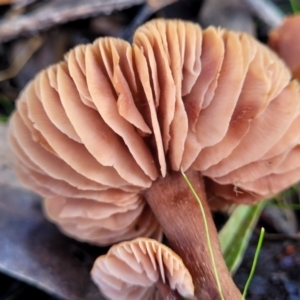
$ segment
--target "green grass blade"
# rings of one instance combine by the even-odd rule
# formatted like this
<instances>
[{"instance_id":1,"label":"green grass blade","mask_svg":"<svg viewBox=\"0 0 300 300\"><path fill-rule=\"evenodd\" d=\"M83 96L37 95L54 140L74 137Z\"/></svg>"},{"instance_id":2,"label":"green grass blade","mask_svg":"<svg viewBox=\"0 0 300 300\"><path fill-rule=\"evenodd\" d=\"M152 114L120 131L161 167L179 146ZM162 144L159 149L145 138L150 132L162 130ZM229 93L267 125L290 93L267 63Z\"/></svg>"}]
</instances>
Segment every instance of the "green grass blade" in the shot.
<instances>
[{"instance_id":1,"label":"green grass blade","mask_svg":"<svg viewBox=\"0 0 300 300\"><path fill-rule=\"evenodd\" d=\"M13 111L14 110L14 106L12 102L5 96L4 95L0 95L0 106L3 108L6 115L10 115Z\"/></svg>"},{"instance_id":2,"label":"green grass blade","mask_svg":"<svg viewBox=\"0 0 300 300\"><path fill-rule=\"evenodd\" d=\"M223 295L218 273L217 270L214 256L211 243L208 227L206 216L201 201L188 178L182 170L181 171L181 172L185 180L193 194L199 205L204 222L206 236L207 238L207 243L209 250L211 258L214 271L214 274L218 289L221 300L225 300L225 299Z\"/></svg>"},{"instance_id":3,"label":"green grass blade","mask_svg":"<svg viewBox=\"0 0 300 300\"><path fill-rule=\"evenodd\" d=\"M8 119L9 118L0 114L0 122L5 123L7 123Z\"/></svg>"},{"instance_id":4,"label":"green grass blade","mask_svg":"<svg viewBox=\"0 0 300 300\"><path fill-rule=\"evenodd\" d=\"M262 245L264 237L265 231L264 227L263 229L262 227L261 230L257 247L256 249L254 258L250 273L244 288L244 291L242 296L242 300L245 300L247 292L254 274L258 259L259 255Z\"/></svg>"},{"instance_id":5,"label":"green grass blade","mask_svg":"<svg viewBox=\"0 0 300 300\"><path fill-rule=\"evenodd\" d=\"M223 255L228 268L233 275L238 268L242 260L250 239L253 229L256 224L261 213L263 209L267 202L261 202L254 206L239 205L235 210L227 222L223 227L219 233L219 238Z\"/></svg>"},{"instance_id":6,"label":"green grass blade","mask_svg":"<svg viewBox=\"0 0 300 300\"><path fill-rule=\"evenodd\" d=\"M0 94L0 107L1 111L0 116L0 121L1 123L5 123L7 122L9 117L13 111L14 110L14 106L12 102L5 96Z\"/></svg>"},{"instance_id":7,"label":"green grass blade","mask_svg":"<svg viewBox=\"0 0 300 300\"><path fill-rule=\"evenodd\" d=\"M300 0L290 0L290 4L294 13L296 13L300 11Z\"/></svg>"}]
</instances>

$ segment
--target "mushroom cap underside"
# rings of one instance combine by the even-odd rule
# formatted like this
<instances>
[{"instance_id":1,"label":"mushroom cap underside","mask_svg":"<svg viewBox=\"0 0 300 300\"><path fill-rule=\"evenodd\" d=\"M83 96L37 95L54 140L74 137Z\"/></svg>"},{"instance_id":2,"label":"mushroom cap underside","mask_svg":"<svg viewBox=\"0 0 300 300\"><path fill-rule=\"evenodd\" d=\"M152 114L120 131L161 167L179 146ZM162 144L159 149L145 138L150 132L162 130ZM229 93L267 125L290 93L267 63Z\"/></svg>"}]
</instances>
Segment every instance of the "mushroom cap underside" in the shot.
<instances>
[{"instance_id":1,"label":"mushroom cap underside","mask_svg":"<svg viewBox=\"0 0 300 300\"><path fill-rule=\"evenodd\" d=\"M120 243L111 247L108 253L97 258L91 272L92 278L94 282L108 299L115 299L122 300L133 299L137 300L154 299L160 299L156 290L155 285L159 279L170 286L171 290L176 290L183 297L191 299L194 295L194 287L191 275L180 257L170 249L164 245L152 239L144 238L139 238L132 241Z\"/></svg>"},{"instance_id":2,"label":"mushroom cap underside","mask_svg":"<svg viewBox=\"0 0 300 300\"><path fill-rule=\"evenodd\" d=\"M299 153L300 98L299 83L291 78L290 71L274 53L248 35L210 27L203 30L196 24L175 20L159 20L149 21L135 32L132 46L124 40L113 38L100 38L92 44L79 46L70 51L62 62L52 66L38 74L27 86L18 98L17 109L10 121L9 139L18 163L18 173L23 182L45 196L45 212L63 229L73 218L66 220L63 212L68 210L75 220L88 217L88 203L97 202L98 209L105 211L104 216L112 216L114 222L105 217L97 222L91 221L94 232L105 232L107 224L114 224L124 213L124 223L118 221L118 230L123 233L111 239L104 236L96 241L80 229L64 228L69 234L94 243L103 244L108 240L113 243L125 238L125 230L131 238L137 237L140 232L133 233L134 225L145 211L141 193L159 177L180 169L200 171L207 180L207 190L213 197L239 203L253 203L276 193L296 182L300 178ZM66 207L60 210L55 210L62 202ZM58 214L53 216L52 209Z\"/></svg>"}]
</instances>

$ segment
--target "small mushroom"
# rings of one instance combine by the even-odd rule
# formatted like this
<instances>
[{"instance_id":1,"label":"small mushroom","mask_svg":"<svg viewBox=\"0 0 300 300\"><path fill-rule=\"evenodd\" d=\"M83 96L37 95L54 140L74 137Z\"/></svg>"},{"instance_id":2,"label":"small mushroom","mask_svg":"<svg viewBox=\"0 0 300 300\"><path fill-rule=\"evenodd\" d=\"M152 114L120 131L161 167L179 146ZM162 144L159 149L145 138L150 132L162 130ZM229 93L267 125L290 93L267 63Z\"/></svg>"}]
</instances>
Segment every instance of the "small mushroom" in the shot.
<instances>
[{"instance_id":1,"label":"small mushroom","mask_svg":"<svg viewBox=\"0 0 300 300\"><path fill-rule=\"evenodd\" d=\"M221 293L225 299L236 300L242 296L234 284L223 260L209 207L233 202L251 204L275 194L299 180L300 158L299 148L300 88L297 80L292 80L290 71L274 52L248 35L210 27L203 30L196 24L175 20L153 20L140 27L135 33L132 45L119 39L109 38L98 39L91 45L81 45L70 51L62 62L43 71L25 88L17 104L18 108L11 120L10 141L19 163L19 173L25 183L46 197L45 212L67 233L82 240L103 244L136 237L142 232L128 224L138 224L143 213L154 214L173 248L182 259L193 277L196 299L218 299ZM203 217L193 196L180 173L181 169L186 172L201 200L208 226L218 273L222 275L218 287L208 245ZM151 215L153 229L143 231L147 237L157 234L158 227ZM113 240L105 234L109 223L109 231L117 227ZM145 201L152 210L142 208Z\"/></svg>"},{"instance_id":2,"label":"small mushroom","mask_svg":"<svg viewBox=\"0 0 300 300\"><path fill-rule=\"evenodd\" d=\"M194 287L191 275L180 257L169 248L153 239L145 238L137 238L136 240L121 243L113 246L106 255L99 256L94 264L91 274L94 282L106 297L113 300L117 299L122 300L133 299L137 300L152 299L159 299L159 293L166 299L181 299L179 295L186 298L192 299L194 296Z\"/></svg>"},{"instance_id":3,"label":"small mushroom","mask_svg":"<svg viewBox=\"0 0 300 300\"><path fill-rule=\"evenodd\" d=\"M293 73L294 78L300 79L300 37L299 33L300 23L300 14L295 14L297 15L292 15L285 18L282 24L278 27L272 30L269 34L269 44L271 48L279 54L291 69Z\"/></svg>"}]
</instances>

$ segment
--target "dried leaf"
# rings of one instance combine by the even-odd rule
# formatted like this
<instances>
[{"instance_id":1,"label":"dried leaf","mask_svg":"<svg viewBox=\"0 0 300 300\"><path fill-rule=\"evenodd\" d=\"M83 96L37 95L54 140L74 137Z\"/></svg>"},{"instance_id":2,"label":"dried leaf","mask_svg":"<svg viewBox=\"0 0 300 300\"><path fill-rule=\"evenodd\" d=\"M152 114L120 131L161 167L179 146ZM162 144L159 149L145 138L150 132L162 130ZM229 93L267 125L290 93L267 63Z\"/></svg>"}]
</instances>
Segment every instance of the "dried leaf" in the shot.
<instances>
[{"instance_id":1,"label":"dried leaf","mask_svg":"<svg viewBox=\"0 0 300 300\"><path fill-rule=\"evenodd\" d=\"M249 206L241 205L237 207L227 222L219 233L219 237L222 251L228 268L231 273L234 274L238 268L242 260L247 247L250 240L251 235L261 213L266 203L267 202L261 202L254 206Z\"/></svg>"}]
</instances>

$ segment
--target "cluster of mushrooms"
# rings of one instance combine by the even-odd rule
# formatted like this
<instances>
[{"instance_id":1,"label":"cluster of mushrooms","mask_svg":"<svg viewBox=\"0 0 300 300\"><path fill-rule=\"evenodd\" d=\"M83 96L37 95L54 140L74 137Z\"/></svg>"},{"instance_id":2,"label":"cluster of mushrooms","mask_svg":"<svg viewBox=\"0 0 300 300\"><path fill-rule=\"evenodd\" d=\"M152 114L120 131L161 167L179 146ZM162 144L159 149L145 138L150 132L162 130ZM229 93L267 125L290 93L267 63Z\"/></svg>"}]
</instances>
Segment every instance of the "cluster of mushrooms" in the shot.
<instances>
[{"instance_id":1,"label":"cluster of mushrooms","mask_svg":"<svg viewBox=\"0 0 300 300\"><path fill-rule=\"evenodd\" d=\"M291 48L281 44L281 28L271 34L270 45L285 59L292 72L276 54L247 34L212 27L202 30L197 24L176 20L158 20L148 22L136 30L132 45L118 38L100 38L92 44L78 46L69 52L63 61L39 73L22 92L17 103L17 108L10 121L9 139L16 158L18 175L27 186L41 194L45 198L43 204L45 213L64 233L81 241L99 245L114 245L107 254L97 259L91 273L94 281L108 299L180 299L184 297L192 299L241 299L241 293L234 284L224 262L210 210L225 207L231 203L252 204L276 194L300 179L300 86L296 78L300 67L299 47L292 59ZM217 270L220 275L220 287L216 282L206 238L203 216L193 195L181 174L181 169L185 172L201 200L205 212ZM166 236L173 250L161 244L162 232Z\"/></svg>"}]
</instances>

